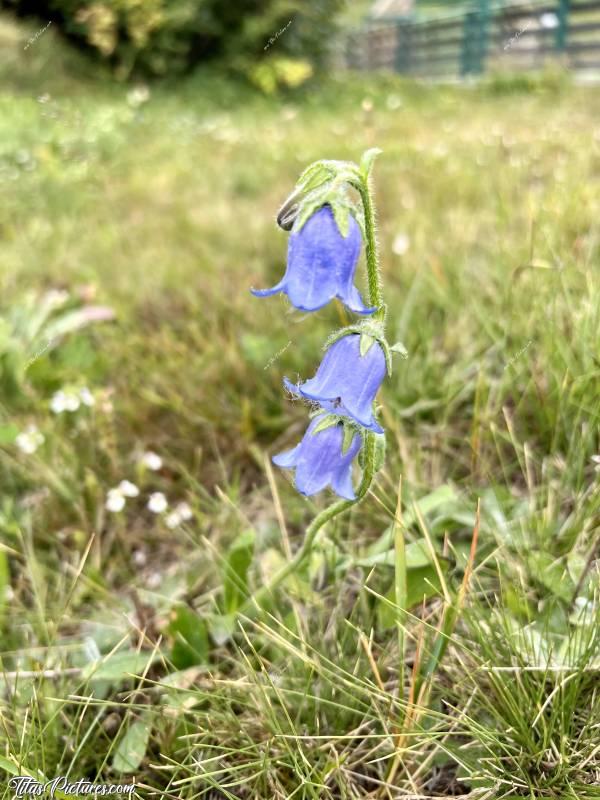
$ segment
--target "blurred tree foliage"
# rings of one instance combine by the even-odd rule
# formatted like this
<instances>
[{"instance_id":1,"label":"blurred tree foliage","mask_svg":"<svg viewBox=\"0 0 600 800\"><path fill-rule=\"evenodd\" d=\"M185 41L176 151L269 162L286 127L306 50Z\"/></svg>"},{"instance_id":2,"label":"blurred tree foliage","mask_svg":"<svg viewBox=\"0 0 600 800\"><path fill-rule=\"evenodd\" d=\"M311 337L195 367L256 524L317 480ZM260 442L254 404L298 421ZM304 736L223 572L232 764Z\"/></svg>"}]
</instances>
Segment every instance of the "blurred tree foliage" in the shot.
<instances>
[{"instance_id":1,"label":"blurred tree foliage","mask_svg":"<svg viewBox=\"0 0 600 800\"><path fill-rule=\"evenodd\" d=\"M234 69L243 72L266 90L278 85L298 83L322 64L331 45L336 26L337 13L346 5L343 0L178 0L48 0L0 0L2 7L11 9L21 16L34 16L45 22L52 21L66 35L111 64L119 76L126 77L132 74L163 75L182 73L205 61L220 60Z\"/></svg>"}]
</instances>

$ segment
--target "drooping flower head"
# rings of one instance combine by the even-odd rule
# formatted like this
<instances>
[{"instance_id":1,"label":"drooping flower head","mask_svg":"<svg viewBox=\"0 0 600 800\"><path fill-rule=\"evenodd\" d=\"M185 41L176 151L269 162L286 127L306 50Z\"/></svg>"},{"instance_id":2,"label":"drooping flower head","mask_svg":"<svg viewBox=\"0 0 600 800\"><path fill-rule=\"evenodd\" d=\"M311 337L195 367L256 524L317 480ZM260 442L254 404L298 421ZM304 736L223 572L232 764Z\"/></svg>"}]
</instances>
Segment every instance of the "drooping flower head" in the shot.
<instances>
[{"instance_id":1,"label":"drooping flower head","mask_svg":"<svg viewBox=\"0 0 600 800\"><path fill-rule=\"evenodd\" d=\"M300 443L293 449L274 456L272 460L278 467L295 469L295 486L302 495L310 496L329 486L341 497L350 500L356 499L352 483L352 461L360 450L362 439L360 433L355 433L347 450L344 453L344 425L340 422L315 432L316 428L323 422L325 414L321 414L313 419Z\"/></svg>"},{"instance_id":2,"label":"drooping flower head","mask_svg":"<svg viewBox=\"0 0 600 800\"><path fill-rule=\"evenodd\" d=\"M366 307L358 290L353 283L362 241L361 232L356 220L350 215L348 219L349 227L347 237L341 234L330 205L324 205L309 218L299 231L292 232L289 239L287 269L281 281L269 290L251 290L255 296L264 297L281 292L286 294L295 308L305 311L315 311L337 297L353 312L363 314L372 314L377 309Z\"/></svg>"},{"instance_id":3,"label":"drooping flower head","mask_svg":"<svg viewBox=\"0 0 600 800\"><path fill-rule=\"evenodd\" d=\"M341 415L347 415L368 430L378 433L384 433L373 415L373 402L386 373L386 359L381 345L375 340L363 356L360 352L360 334L348 334L337 340L328 348L315 376L302 384L295 385L285 378L283 383L292 393L320 403L328 410Z\"/></svg>"}]
</instances>

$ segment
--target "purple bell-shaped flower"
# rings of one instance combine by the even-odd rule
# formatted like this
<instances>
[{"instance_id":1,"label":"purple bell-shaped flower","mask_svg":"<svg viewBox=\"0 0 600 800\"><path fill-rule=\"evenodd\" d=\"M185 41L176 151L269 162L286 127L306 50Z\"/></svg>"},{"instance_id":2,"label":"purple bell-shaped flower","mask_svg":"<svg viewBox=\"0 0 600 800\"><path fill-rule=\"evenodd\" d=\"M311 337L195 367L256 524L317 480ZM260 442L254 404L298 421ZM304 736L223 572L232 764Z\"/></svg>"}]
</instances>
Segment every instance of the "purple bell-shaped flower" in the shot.
<instances>
[{"instance_id":1,"label":"purple bell-shaped flower","mask_svg":"<svg viewBox=\"0 0 600 800\"><path fill-rule=\"evenodd\" d=\"M287 268L282 280L272 288L264 290L251 290L255 296L264 297L281 292L286 294L295 308L305 311L315 311L337 297L353 312L363 314L372 314L377 308L365 306L360 293L353 283L362 241L360 228L353 216L349 215L349 229L346 238L341 234L330 206L326 204L313 214L299 231L292 233L289 238Z\"/></svg>"},{"instance_id":2,"label":"purple bell-shaped flower","mask_svg":"<svg viewBox=\"0 0 600 800\"><path fill-rule=\"evenodd\" d=\"M343 452L344 429L342 423L335 424L314 433L315 429L324 418L322 413L311 422L301 442L291 450L279 454L273 457L273 462L281 468L295 468L295 486L302 495L311 496L330 485L337 495L348 500L355 500L356 496L352 484L352 462L359 451L362 443L362 438L359 433L355 434L347 451Z\"/></svg>"},{"instance_id":3,"label":"purple bell-shaped flower","mask_svg":"<svg viewBox=\"0 0 600 800\"><path fill-rule=\"evenodd\" d=\"M328 348L315 376L302 384L294 385L288 379L284 379L284 385L292 393L320 403L327 411L350 417L368 430L378 433L384 433L373 415L373 402L386 373L386 359L381 346L376 340L364 355L360 355L360 334L349 334L336 341Z\"/></svg>"}]
</instances>

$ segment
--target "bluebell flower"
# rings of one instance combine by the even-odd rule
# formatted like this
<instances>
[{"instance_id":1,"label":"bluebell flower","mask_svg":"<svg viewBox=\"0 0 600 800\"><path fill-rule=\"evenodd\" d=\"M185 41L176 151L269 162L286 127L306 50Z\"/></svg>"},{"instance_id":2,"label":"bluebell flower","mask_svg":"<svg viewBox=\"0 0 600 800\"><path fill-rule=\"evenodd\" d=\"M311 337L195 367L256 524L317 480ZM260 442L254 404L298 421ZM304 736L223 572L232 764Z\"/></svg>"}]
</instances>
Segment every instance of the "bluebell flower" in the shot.
<instances>
[{"instance_id":1,"label":"bluebell flower","mask_svg":"<svg viewBox=\"0 0 600 800\"><path fill-rule=\"evenodd\" d=\"M364 355L360 355L360 334L349 334L336 341L328 348L315 376L304 383L296 386L284 378L285 387L294 394L319 402L328 411L350 417L368 430L378 433L384 432L373 416L373 402L386 373L386 360L381 346L376 340Z\"/></svg>"},{"instance_id":2,"label":"bluebell flower","mask_svg":"<svg viewBox=\"0 0 600 800\"><path fill-rule=\"evenodd\" d=\"M289 238L287 268L283 279L269 290L251 290L255 296L263 297L282 292L288 296L293 306L304 311L315 311L337 297L343 302L348 309L356 313L371 314L377 309L365 307L360 293L353 282L362 242L361 231L354 217L349 216L349 229L346 237L341 235L330 206L326 204L313 214L299 231L292 233Z\"/></svg>"},{"instance_id":3,"label":"bluebell flower","mask_svg":"<svg viewBox=\"0 0 600 800\"><path fill-rule=\"evenodd\" d=\"M348 500L355 500L356 496L352 484L352 462L359 451L362 443L362 437L358 432L353 436L350 446L344 454L342 449L344 436L343 423L334 424L315 433L315 429L326 415L322 414L313 419L300 443L291 450L275 455L272 461L281 468L295 468L295 486L302 495L311 496L330 485L337 495Z\"/></svg>"}]
</instances>

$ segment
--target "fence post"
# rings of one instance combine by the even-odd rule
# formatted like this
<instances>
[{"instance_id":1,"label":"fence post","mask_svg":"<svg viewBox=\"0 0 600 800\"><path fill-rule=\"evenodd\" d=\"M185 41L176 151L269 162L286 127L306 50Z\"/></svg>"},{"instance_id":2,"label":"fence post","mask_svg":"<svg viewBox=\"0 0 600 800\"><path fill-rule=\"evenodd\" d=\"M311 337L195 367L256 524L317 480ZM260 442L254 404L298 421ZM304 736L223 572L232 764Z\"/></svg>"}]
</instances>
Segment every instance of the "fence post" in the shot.
<instances>
[{"instance_id":1,"label":"fence post","mask_svg":"<svg viewBox=\"0 0 600 800\"><path fill-rule=\"evenodd\" d=\"M570 4L570 0L559 0L558 9L558 24L556 32L556 49L560 52L565 51L567 44L567 39Z\"/></svg>"},{"instance_id":2,"label":"fence post","mask_svg":"<svg viewBox=\"0 0 600 800\"><path fill-rule=\"evenodd\" d=\"M473 56L472 52L473 48L473 36L475 28L476 16L475 12L469 11L464 15L463 22L462 44L460 60L461 60L460 69L461 76L465 76L471 73L473 66Z\"/></svg>"},{"instance_id":3,"label":"fence post","mask_svg":"<svg viewBox=\"0 0 600 800\"><path fill-rule=\"evenodd\" d=\"M490 4L489 0L479 0L478 5L478 37L476 49L476 60L474 66L474 72L479 75L484 71L487 55L489 32L490 10Z\"/></svg>"},{"instance_id":4,"label":"fence post","mask_svg":"<svg viewBox=\"0 0 600 800\"><path fill-rule=\"evenodd\" d=\"M409 73L411 69L412 54L411 47L411 41L412 23L407 20L401 20L397 22L396 29L395 71L399 73Z\"/></svg>"}]
</instances>

